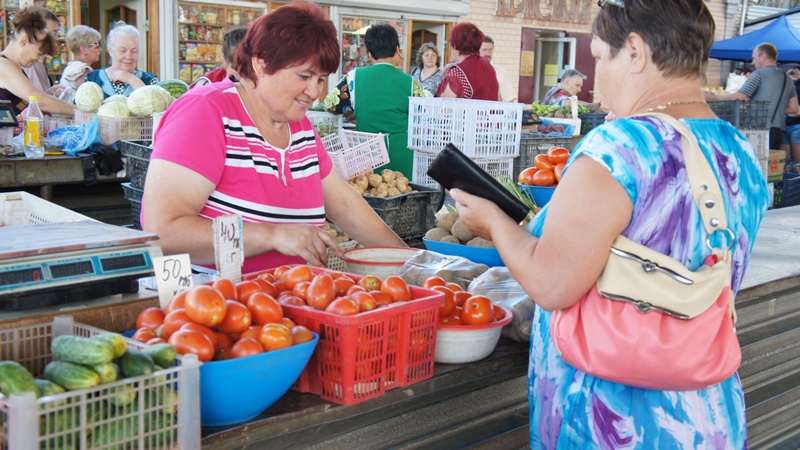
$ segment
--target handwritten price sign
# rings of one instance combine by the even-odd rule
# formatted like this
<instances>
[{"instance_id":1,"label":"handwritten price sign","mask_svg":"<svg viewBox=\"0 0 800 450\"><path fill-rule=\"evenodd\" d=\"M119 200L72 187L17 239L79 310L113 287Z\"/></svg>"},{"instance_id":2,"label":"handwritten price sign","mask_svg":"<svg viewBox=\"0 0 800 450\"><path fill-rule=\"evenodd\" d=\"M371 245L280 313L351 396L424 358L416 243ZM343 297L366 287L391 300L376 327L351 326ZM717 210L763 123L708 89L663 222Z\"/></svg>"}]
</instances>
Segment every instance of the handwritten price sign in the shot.
<instances>
[{"instance_id":1,"label":"handwritten price sign","mask_svg":"<svg viewBox=\"0 0 800 450\"><path fill-rule=\"evenodd\" d=\"M213 224L215 259L216 267L219 272L220 278L229 279L235 282L241 281L241 268L244 260L243 249L242 221L240 215L224 215L214 219Z\"/></svg>"},{"instance_id":2,"label":"handwritten price sign","mask_svg":"<svg viewBox=\"0 0 800 450\"><path fill-rule=\"evenodd\" d=\"M170 300L178 293L191 288L193 284L191 270L190 259L188 254L181 254L179 255L163 256L154 258L154 269L161 308L165 309Z\"/></svg>"}]
</instances>

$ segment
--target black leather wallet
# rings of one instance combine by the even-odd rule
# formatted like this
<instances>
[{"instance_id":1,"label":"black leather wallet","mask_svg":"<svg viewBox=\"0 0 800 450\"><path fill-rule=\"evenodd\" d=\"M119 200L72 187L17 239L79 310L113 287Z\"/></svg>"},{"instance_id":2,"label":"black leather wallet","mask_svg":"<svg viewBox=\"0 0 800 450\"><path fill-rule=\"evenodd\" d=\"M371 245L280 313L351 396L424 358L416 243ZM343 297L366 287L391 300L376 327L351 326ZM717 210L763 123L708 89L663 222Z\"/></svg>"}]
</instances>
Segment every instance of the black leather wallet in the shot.
<instances>
[{"instance_id":1,"label":"black leather wallet","mask_svg":"<svg viewBox=\"0 0 800 450\"><path fill-rule=\"evenodd\" d=\"M517 222L521 222L529 214L529 208L521 201L512 194L494 178L463 153L450 143L435 157L426 173L446 189L456 188L491 201L498 205L504 212Z\"/></svg>"}]
</instances>

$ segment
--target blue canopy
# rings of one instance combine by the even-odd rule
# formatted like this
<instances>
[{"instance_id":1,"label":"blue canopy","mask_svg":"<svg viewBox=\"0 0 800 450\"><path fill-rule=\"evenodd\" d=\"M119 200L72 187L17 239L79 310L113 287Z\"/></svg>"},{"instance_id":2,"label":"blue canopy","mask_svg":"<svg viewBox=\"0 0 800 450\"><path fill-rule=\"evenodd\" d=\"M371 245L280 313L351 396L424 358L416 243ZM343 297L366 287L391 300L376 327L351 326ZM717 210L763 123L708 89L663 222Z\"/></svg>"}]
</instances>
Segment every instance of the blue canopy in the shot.
<instances>
[{"instance_id":1,"label":"blue canopy","mask_svg":"<svg viewBox=\"0 0 800 450\"><path fill-rule=\"evenodd\" d=\"M709 56L716 59L750 61L752 58L752 51L757 45L767 42L772 44L778 49L778 62L800 62L800 32L790 24L785 16L781 16L768 25L760 29L732 38L715 42L712 46Z\"/></svg>"}]
</instances>

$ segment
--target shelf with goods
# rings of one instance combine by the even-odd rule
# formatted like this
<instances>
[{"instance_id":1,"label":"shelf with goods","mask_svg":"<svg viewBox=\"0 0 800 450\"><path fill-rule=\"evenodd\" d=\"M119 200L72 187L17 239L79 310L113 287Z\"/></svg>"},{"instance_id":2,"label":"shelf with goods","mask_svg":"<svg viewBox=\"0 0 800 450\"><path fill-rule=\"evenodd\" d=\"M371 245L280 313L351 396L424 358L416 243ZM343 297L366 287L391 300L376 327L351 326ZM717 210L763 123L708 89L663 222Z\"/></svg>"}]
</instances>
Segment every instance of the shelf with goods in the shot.
<instances>
[{"instance_id":1,"label":"shelf with goods","mask_svg":"<svg viewBox=\"0 0 800 450\"><path fill-rule=\"evenodd\" d=\"M340 39L342 52L341 71L342 76L353 69L370 65L370 59L364 41L364 36L368 28L373 25L381 23L386 23L396 29L398 33L401 59L398 65L401 69L405 67L406 61L406 38L408 27L408 21L404 20L394 20L370 18L347 16L342 16L340 29L341 33Z\"/></svg>"},{"instance_id":2,"label":"shelf with goods","mask_svg":"<svg viewBox=\"0 0 800 450\"><path fill-rule=\"evenodd\" d=\"M70 5L68 0L39 0L23 2L19 0L0 0L0 37L3 49L9 42L13 29L12 22L17 11L22 7L29 3L50 10L58 16L61 26L58 32L59 51L57 55L47 56L45 63L47 68L47 72L51 79L59 80L63 68L68 61L69 55L66 45L65 37L69 24L69 13Z\"/></svg>"},{"instance_id":3,"label":"shelf with goods","mask_svg":"<svg viewBox=\"0 0 800 450\"><path fill-rule=\"evenodd\" d=\"M226 30L231 27L248 24L266 12L267 5L258 3L238 2L221 2L217 3L193 2L178 2L178 77L188 83L192 83L206 73L220 66L223 62L223 40Z\"/></svg>"}]
</instances>

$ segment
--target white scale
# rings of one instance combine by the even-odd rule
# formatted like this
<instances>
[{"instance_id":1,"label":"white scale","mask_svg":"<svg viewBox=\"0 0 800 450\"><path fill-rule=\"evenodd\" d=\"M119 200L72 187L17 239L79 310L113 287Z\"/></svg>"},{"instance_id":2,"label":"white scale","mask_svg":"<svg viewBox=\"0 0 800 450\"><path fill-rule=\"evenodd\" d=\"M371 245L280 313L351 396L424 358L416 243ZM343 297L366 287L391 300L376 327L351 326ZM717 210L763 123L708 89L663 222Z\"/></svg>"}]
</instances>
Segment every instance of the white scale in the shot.
<instances>
[{"instance_id":1,"label":"white scale","mask_svg":"<svg viewBox=\"0 0 800 450\"><path fill-rule=\"evenodd\" d=\"M0 227L0 311L27 309L138 291L138 278L151 276L153 272L153 258L162 256L161 247L147 243L158 238L156 234L90 221L81 221Z\"/></svg>"}]
</instances>

